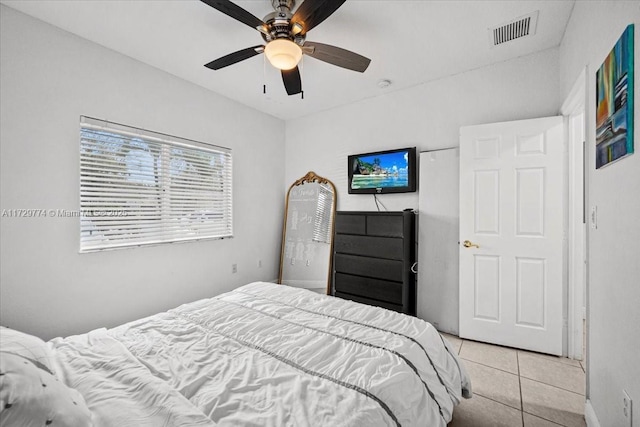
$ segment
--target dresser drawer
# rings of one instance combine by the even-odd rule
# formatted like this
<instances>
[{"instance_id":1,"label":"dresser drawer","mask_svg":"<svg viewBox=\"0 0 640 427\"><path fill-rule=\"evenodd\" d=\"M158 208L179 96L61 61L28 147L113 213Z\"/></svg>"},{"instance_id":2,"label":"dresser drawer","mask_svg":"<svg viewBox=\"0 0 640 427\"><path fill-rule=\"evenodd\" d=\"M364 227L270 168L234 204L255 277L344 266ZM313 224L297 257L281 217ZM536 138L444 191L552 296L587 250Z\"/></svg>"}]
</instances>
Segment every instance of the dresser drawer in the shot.
<instances>
[{"instance_id":1,"label":"dresser drawer","mask_svg":"<svg viewBox=\"0 0 640 427\"><path fill-rule=\"evenodd\" d=\"M403 238L405 231L404 215L382 213L381 215L377 216L354 214L341 214L336 217L335 230L335 234L352 234L386 237L396 237Z\"/></svg>"},{"instance_id":2,"label":"dresser drawer","mask_svg":"<svg viewBox=\"0 0 640 427\"><path fill-rule=\"evenodd\" d=\"M403 261L389 260L356 256L336 253L334 261L335 265L335 271L338 273L345 273L367 277L377 278L379 279L399 282L403 282Z\"/></svg>"},{"instance_id":3,"label":"dresser drawer","mask_svg":"<svg viewBox=\"0 0 640 427\"><path fill-rule=\"evenodd\" d=\"M404 256L404 243L403 239L397 238L389 238L370 236L336 234L334 242L334 249L336 253L353 254L387 259L402 260Z\"/></svg>"},{"instance_id":4,"label":"dresser drawer","mask_svg":"<svg viewBox=\"0 0 640 427\"><path fill-rule=\"evenodd\" d=\"M334 280L336 292L347 293L353 295L362 296L399 305L402 305L402 284L400 283L387 281L359 276L355 276L341 273L336 273Z\"/></svg>"},{"instance_id":5,"label":"dresser drawer","mask_svg":"<svg viewBox=\"0 0 640 427\"><path fill-rule=\"evenodd\" d=\"M357 234L362 235L366 234L366 215L337 215L335 219L335 234Z\"/></svg>"},{"instance_id":6,"label":"dresser drawer","mask_svg":"<svg viewBox=\"0 0 640 427\"><path fill-rule=\"evenodd\" d=\"M379 216L367 216L366 221L366 234L370 236L397 237L401 238L405 235L404 219L402 215L383 215Z\"/></svg>"},{"instance_id":7,"label":"dresser drawer","mask_svg":"<svg viewBox=\"0 0 640 427\"><path fill-rule=\"evenodd\" d=\"M366 304L369 305L376 306L392 310L399 312L403 312L403 306L386 302L349 294L345 293L337 292L336 291L335 296L345 299Z\"/></svg>"}]
</instances>

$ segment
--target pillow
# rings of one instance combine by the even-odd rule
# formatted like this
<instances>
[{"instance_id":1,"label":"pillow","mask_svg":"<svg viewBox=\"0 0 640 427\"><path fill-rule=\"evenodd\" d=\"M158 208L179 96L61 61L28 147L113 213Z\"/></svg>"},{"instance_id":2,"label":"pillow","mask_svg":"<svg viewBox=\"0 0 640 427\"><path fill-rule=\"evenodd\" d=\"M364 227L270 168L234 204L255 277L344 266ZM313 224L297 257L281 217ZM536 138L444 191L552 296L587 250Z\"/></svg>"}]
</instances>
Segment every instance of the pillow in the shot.
<instances>
[{"instance_id":1,"label":"pillow","mask_svg":"<svg viewBox=\"0 0 640 427\"><path fill-rule=\"evenodd\" d=\"M45 426L58 427L92 427L91 414L81 394L77 391L68 387L48 372L36 366L30 359L11 353L0 351L0 426L41 427Z\"/></svg>"},{"instance_id":2,"label":"pillow","mask_svg":"<svg viewBox=\"0 0 640 427\"><path fill-rule=\"evenodd\" d=\"M55 375L53 368L53 355L45 342L38 337L14 330L4 327L0 327L0 351L9 353L21 356L33 362L36 366L49 372Z\"/></svg>"}]
</instances>

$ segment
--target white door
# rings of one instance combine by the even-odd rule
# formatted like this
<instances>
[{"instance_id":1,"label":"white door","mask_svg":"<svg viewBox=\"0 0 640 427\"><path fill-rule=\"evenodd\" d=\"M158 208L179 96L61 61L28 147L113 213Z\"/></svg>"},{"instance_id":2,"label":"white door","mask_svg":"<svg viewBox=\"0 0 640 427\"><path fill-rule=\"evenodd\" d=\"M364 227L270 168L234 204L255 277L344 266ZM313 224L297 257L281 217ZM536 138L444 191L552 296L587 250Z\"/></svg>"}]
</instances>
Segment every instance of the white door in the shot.
<instances>
[{"instance_id":1,"label":"white door","mask_svg":"<svg viewBox=\"0 0 640 427\"><path fill-rule=\"evenodd\" d=\"M564 181L564 133L562 116L537 119L464 127L460 131L460 337L558 355L562 354L563 316L563 243L564 205L563 201Z\"/></svg>"}]
</instances>

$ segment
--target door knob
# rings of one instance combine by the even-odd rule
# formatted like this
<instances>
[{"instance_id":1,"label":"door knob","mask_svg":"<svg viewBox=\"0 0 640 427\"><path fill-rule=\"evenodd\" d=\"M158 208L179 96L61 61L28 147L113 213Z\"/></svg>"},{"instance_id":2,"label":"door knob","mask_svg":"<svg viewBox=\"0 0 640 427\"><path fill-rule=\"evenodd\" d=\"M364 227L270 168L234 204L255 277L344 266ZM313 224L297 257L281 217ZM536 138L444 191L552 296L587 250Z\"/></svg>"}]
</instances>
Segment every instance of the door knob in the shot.
<instances>
[{"instance_id":1,"label":"door knob","mask_svg":"<svg viewBox=\"0 0 640 427\"><path fill-rule=\"evenodd\" d=\"M480 248L479 245L475 244L468 240L466 240L463 242L463 246L467 248L473 247Z\"/></svg>"}]
</instances>

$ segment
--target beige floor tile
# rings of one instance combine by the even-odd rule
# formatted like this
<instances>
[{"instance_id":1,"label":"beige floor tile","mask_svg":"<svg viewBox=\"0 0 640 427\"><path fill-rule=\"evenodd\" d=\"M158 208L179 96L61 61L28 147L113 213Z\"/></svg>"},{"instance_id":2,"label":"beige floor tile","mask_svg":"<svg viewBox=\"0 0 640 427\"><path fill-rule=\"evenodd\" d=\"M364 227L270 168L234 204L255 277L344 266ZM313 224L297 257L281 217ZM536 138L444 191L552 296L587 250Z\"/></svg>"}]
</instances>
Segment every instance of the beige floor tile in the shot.
<instances>
[{"instance_id":1,"label":"beige floor tile","mask_svg":"<svg viewBox=\"0 0 640 427\"><path fill-rule=\"evenodd\" d=\"M584 411L585 396L521 377L521 386L523 406L524 412L544 418L568 427L585 427Z\"/></svg>"},{"instance_id":2,"label":"beige floor tile","mask_svg":"<svg viewBox=\"0 0 640 427\"><path fill-rule=\"evenodd\" d=\"M460 356L464 359L479 363L516 374L518 374L518 367L516 353L515 349L497 346L473 341L463 340L462 346L460 352Z\"/></svg>"},{"instance_id":3,"label":"beige floor tile","mask_svg":"<svg viewBox=\"0 0 640 427\"><path fill-rule=\"evenodd\" d=\"M585 374L578 362L578 366L570 365L535 355L529 352L518 351L518 360L520 371L520 376L526 378L531 379L580 394L585 394Z\"/></svg>"},{"instance_id":4,"label":"beige floor tile","mask_svg":"<svg viewBox=\"0 0 640 427\"><path fill-rule=\"evenodd\" d=\"M465 399L455 408L452 422L447 426L452 427L515 427L522 426L522 413L518 410L475 394L472 399Z\"/></svg>"},{"instance_id":5,"label":"beige floor tile","mask_svg":"<svg viewBox=\"0 0 640 427\"><path fill-rule=\"evenodd\" d=\"M518 350L518 355L524 354L533 357L535 357L550 361L555 361L553 362L561 363L577 367L580 367L580 361L564 357L560 357L539 353L522 350Z\"/></svg>"},{"instance_id":6,"label":"beige floor tile","mask_svg":"<svg viewBox=\"0 0 640 427\"><path fill-rule=\"evenodd\" d=\"M441 334L451 345L457 354L459 354L461 345L462 345L462 339L456 336L449 334L445 333L441 333Z\"/></svg>"},{"instance_id":7,"label":"beige floor tile","mask_svg":"<svg viewBox=\"0 0 640 427\"><path fill-rule=\"evenodd\" d=\"M586 363L585 361L581 361L580 364L584 372L586 372Z\"/></svg>"},{"instance_id":8,"label":"beige floor tile","mask_svg":"<svg viewBox=\"0 0 640 427\"><path fill-rule=\"evenodd\" d=\"M523 413L524 427L557 427L561 425L535 416L527 413Z\"/></svg>"},{"instance_id":9,"label":"beige floor tile","mask_svg":"<svg viewBox=\"0 0 640 427\"><path fill-rule=\"evenodd\" d=\"M472 388L474 395L479 395L499 402L515 408L521 410L520 388L519 379L517 375L470 361L465 361L464 364L471 379Z\"/></svg>"}]
</instances>

